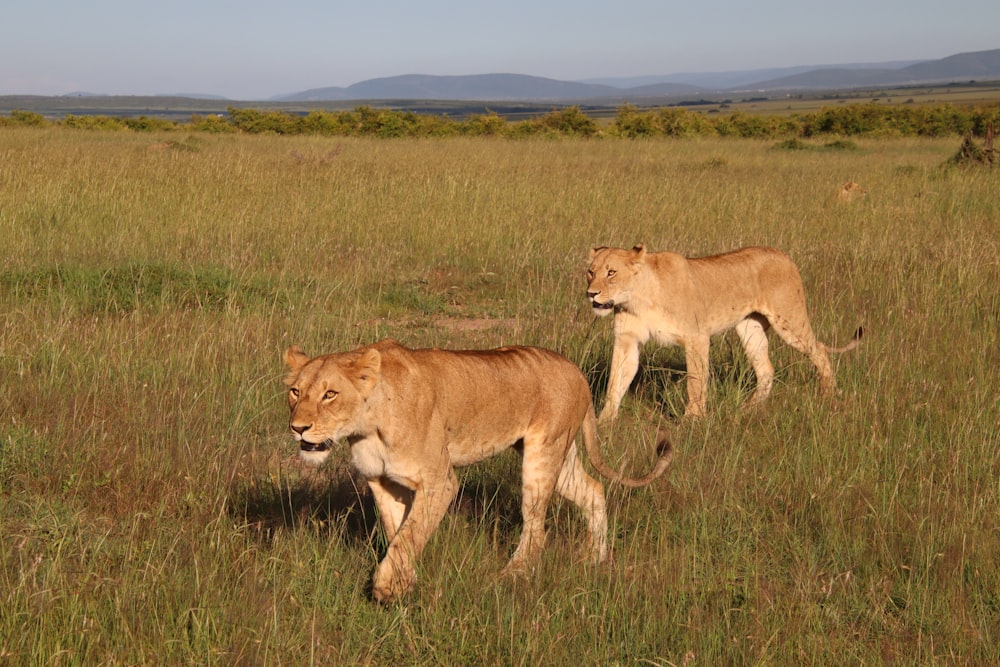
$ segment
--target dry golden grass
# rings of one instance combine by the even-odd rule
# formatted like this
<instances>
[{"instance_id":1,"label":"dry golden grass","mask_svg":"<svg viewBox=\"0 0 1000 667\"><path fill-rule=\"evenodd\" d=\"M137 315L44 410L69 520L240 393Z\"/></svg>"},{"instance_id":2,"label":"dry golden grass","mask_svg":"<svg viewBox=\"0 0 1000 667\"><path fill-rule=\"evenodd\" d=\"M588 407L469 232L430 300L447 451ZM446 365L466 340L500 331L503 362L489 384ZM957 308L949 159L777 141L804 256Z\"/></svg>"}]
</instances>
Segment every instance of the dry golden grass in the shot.
<instances>
[{"instance_id":1,"label":"dry golden grass","mask_svg":"<svg viewBox=\"0 0 1000 667\"><path fill-rule=\"evenodd\" d=\"M0 137L0 662L16 664L586 664L995 663L1000 635L1000 469L998 204L995 173L944 167L959 139L860 141L856 151L790 151L753 141L434 141L147 135L8 128ZM681 350L649 349L606 452L611 462L647 468L657 427L670 435L677 453L666 481L635 493L609 487L615 557L608 567L587 566L578 518L558 516L547 555L533 576L520 582L496 579L517 537L517 461L512 455L463 472L463 494L422 559L417 588L403 606L382 609L370 603L366 585L381 547L370 504L341 464L315 472L298 466L282 398L280 352L294 342L313 352L342 350L390 335L412 346L486 347L518 342L555 348L582 365L600 399L610 354L611 330L588 313L582 276L589 246L639 243L696 255L757 243L778 246L799 263L817 335L838 344L864 323L865 345L834 360L842 395L835 404L821 398L810 365L776 342L777 387L767 405L748 413L737 408L751 383L737 343L725 338L713 347L713 415L693 425L668 419L683 403ZM863 184L869 194L847 206L830 206L830 194L848 180Z\"/></svg>"}]
</instances>

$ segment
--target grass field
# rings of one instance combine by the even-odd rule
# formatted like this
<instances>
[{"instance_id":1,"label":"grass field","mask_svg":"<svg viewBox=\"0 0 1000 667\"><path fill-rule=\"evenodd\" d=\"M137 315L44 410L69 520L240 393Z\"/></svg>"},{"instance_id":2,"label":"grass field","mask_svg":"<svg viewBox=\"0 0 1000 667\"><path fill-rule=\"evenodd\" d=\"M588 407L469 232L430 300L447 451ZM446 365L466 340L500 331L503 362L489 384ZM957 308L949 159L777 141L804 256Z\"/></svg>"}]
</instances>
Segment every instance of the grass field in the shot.
<instances>
[{"instance_id":1,"label":"grass field","mask_svg":"<svg viewBox=\"0 0 1000 667\"><path fill-rule=\"evenodd\" d=\"M995 664L1000 658L1000 202L996 172L945 167L960 139L856 141L856 150L788 150L744 140L628 141L376 140L74 132L56 128L0 131L0 664L443 665ZM514 343L542 345L562 352L585 369L600 402L611 346L610 322L592 318L583 294L586 254L592 245L639 243L694 256L751 244L776 245L799 262L818 337L839 345L864 324L864 345L833 360L842 393L836 402L822 398L810 363L776 340L772 348L778 379L770 401L752 412L738 409L754 380L732 335L713 343L710 416L696 422L676 422L684 401L682 350L650 348L604 452L613 464L638 472L649 467L656 430L669 435L676 450L672 469L650 488L628 491L608 484L614 561L599 567L587 564L582 521L568 504L554 503L548 549L536 571L524 580L497 577L519 535L518 460L513 452L460 472L463 491L419 563L417 588L401 604L383 608L369 601L370 575L384 547L368 495L359 492L342 455L319 471L302 467L288 432L280 353L293 342L313 353L344 350L389 336L411 346L486 347ZM832 197L851 178L868 188L868 197L845 205Z\"/></svg>"}]
</instances>

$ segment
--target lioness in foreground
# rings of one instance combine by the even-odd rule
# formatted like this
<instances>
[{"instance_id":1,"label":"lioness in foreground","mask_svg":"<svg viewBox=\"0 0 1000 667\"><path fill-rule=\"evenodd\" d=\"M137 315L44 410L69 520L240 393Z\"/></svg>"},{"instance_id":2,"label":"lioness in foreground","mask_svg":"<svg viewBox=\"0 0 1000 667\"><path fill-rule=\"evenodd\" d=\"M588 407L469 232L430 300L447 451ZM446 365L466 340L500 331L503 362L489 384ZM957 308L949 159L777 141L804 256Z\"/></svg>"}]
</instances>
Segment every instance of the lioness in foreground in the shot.
<instances>
[{"instance_id":1,"label":"lioness in foreground","mask_svg":"<svg viewBox=\"0 0 1000 667\"><path fill-rule=\"evenodd\" d=\"M326 458L336 440L347 439L354 467L370 486L389 546L373 577L373 596L384 603L408 591L415 579L414 564L455 497L459 485L453 468L472 464L514 446L522 453L522 535L504 572L523 572L536 558L544 545L546 509L553 490L579 506L586 518L595 562L605 561L608 553L606 509L602 485L583 469L574 440L581 427L589 461L602 474L628 486L644 486L662 474L670 461L669 445L650 473L641 479L624 478L606 465L599 452L595 413L587 380L574 364L557 353L539 348L509 347L486 351L411 350L389 340L352 351L310 358L294 345L285 352L291 430L304 460L318 464Z\"/></svg>"},{"instance_id":2,"label":"lioness in foreground","mask_svg":"<svg viewBox=\"0 0 1000 667\"><path fill-rule=\"evenodd\" d=\"M823 391L835 394L836 384L827 353L848 351L857 345L863 331L859 328L847 347L829 348L816 340L810 324L801 279L794 261L780 251L765 247L750 247L715 256L689 259L672 252L649 253L641 243L630 250L598 246L590 251L587 295L596 316L614 315L614 345L606 401L599 418L603 422L615 419L622 399L638 369L640 347L651 339L665 345L679 344L685 347L688 400L684 416L700 416L705 413L710 336L735 328L756 375L757 387L749 401L751 405L765 400L773 387L774 370L768 355L767 329L772 325L783 340L807 356L818 370Z\"/></svg>"}]
</instances>

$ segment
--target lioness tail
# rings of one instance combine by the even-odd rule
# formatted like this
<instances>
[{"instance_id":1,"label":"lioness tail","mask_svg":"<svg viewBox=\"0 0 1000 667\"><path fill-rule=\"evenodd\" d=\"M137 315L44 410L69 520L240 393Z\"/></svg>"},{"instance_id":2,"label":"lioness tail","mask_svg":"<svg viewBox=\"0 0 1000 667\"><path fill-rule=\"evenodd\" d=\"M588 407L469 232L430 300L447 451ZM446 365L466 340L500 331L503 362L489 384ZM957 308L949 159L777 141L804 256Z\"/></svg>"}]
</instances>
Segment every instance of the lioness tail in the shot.
<instances>
[{"instance_id":1,"label":"lioness tail","mask_svg":"<svg viewBox=\"0 0 1000 667\"><path fill-rule=\"evenodd\" d=\"M622 485L631 488L646 486L662 475L670 464L672 459L672 446L669 440L663 437L657 445L657 452L659 457L651 471L641 478L632 478L610 468L604 460L600 451L596 417L593 407L590 407L582 425L582 431L583 439L588 458L593 466L601 475Z\"/></svg>"},{"instance_id":2,"label":"lioness tail","mask_svg":"<svg viewBox=\"0 0 1000 667\"><path fill-rule=\"evenodd\" d=\"M851 340L849 343L841 347L833 347L825 346L828 353L841 353L849 351L853 349L859 345L864 332L862 327L858 327Z\"/></svg>"}]
</instances>

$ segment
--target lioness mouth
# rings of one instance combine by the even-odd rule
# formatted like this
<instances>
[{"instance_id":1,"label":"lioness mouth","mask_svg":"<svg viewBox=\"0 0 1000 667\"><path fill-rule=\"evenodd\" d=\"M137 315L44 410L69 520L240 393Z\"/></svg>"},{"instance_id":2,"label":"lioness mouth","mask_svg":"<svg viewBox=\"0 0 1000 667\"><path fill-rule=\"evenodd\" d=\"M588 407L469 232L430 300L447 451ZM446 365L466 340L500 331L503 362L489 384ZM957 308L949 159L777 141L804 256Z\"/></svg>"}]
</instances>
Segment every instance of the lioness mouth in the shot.
<instances>
[{"instance_id":1,"label":"lioness mouth","mask_svg":"<svg viewBox=\"0 0 1000 667\"><path fill-rule=\"evenodd\" d=\"M592 308L602 310L608 309L612 309L614 306L614 302L610 301L603 303L599 303L595 301L592 301Z\"/></svg>"},{"instance_id":2,"label":"lioness mouth","mask_svg":"<svg viewBox=\"0 0 1000 667\"><path fill-rule=\"evenodd\" d=\"M314 443L303 440L300 443L300 450L306 452L322 452L327 450L331 447L329 441L323 441L318 443Z\"/></svg>"}]
</instances>

